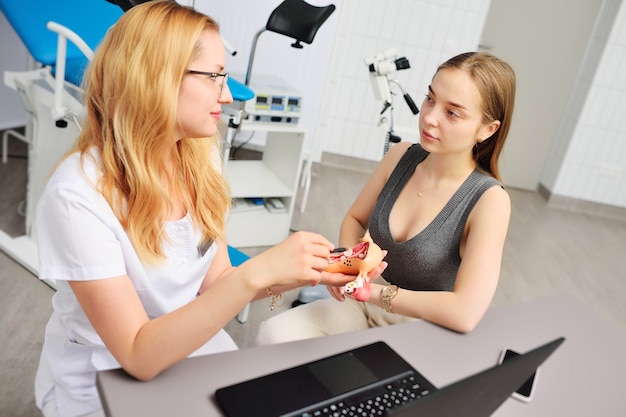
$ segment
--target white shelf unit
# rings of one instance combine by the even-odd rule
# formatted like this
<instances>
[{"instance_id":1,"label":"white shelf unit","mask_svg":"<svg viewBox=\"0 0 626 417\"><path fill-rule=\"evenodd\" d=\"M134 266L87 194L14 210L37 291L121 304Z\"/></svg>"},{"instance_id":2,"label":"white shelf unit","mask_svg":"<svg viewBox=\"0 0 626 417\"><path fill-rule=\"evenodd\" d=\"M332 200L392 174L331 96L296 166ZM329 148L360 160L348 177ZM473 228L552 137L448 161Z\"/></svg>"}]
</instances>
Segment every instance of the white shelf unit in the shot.
<instances>
[{"instance_id":1,"label":"white shelf unit","mask_svg":"<svg viewBox=\"0 0 626 417\"><path fill-rule=\"evenodd\" d=\"M227 223L227 235L229 243L235 247L250 247L275 245L285 239L289 233L302 163L302 159L305 131L297 125L244 122L240 125L240 131L263 131L267 133L266 142L262 152L262 160L229 160L226 165L226 173L231 189L233 198L280 198L287 210L279 213L270 213L267 209L247 211L232 211Z\"/></svg>"}]
</instances>

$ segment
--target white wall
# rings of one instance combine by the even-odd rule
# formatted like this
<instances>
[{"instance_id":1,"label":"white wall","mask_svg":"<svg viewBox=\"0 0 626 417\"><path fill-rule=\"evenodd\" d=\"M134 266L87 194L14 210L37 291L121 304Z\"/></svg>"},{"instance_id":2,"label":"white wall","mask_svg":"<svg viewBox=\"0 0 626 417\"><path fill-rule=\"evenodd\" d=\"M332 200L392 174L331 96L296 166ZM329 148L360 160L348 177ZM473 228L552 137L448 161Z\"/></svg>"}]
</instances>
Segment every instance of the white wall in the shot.
<instances>
[{"instance_id":1,"label":"white wall","mask_svg":"<svg viewBox=\"0 0 626 417\"><path fill-rule=\"evenodd\" d=\"M553 195L619 207L626 207L626 7L621 0L605 0L603 4L568 103L562 117L540 181Z\"/></svg>"},{"instance_id":2,"label":"white wall","mask_svg":"<svg viewBox=\"0 0 626 417\"><path fill-rule=\"evenodd\" d=\"M0 11L0 120L0 129L16 127L25 125L27 119L25 111L21 103L18 93L8 87L4 83L4 73L6 70L15 71L22 71L27 69L27 51L23 44L2 13Z\"/></svg>"},{"instance_id":3,"label":"white wall","mask_svg":"<svg viewBox=\"0 0 626 417\"><path fill-rule=\"evenodd\" d=\"M386 130L377 127L378 117L383 104L375 99L368 78L368 71L363 59L391 47L396 48L399 56L407 56L412 68L396 72L396 77L419 107L429 83L438 65L458 53L477 49L491 0L394 0L390 1L368 0L343 0L339 6L340 18L328 80L324 90L324 98L315 135L313 158L318 161L322 151L376 161L382 157ZM395 130L404 140L417 141L418 116L413 115L400 95L395 100Z\"/></svg>"},{"instance_id":4,"label":"white wall","mask_svg":"<svg viewBox=\"0 0 626 417\"><path fill-rule=\"evenodd\" d=\"M491 0L310 0L311 4L322 6L333 2L338 8L318 33L314 42L300 50L292 49L288 37L266 32L259 39L254 73L276 73L303 93L304 101L302 124L308 133L305 148L312 152L314 160L319 161L322 151L371 160L379 160L384 146L384 130L376 127L381 104L374 99L363 59L392 46L411 61L411 69L397 72L397 78L418 104L437 65L456 53L477 48ZM567 105L560 120L540 181L554 195L626 208L626 7L621 0L605 0ZM215 17L221 23L223 36L238 49L238 56L228 58L229 71L244 74L250 47L254 33L266 23L270 13L282 0L232 0L220 2L209 0L179 0ZM0 13L0 70L26 68L26 51ZM0 83L0 128L23 124L25 115L16 93ZM396 100L396 131L405 140L416 141L417 116L413 116L399 96Z\"/></svg>"},{"instance_id":5,"label":"white wall","mask_svg":"<svg viewBox=\"0 0 626 417\"><path fill-rule=\"evenodd\" d=\"M505 60L515 69L517 86L516 91L515 110L510 131L500 159L500 173L506 186L531 191L536 191L554 137L584 55L588 41L591 37L603 0L493 0L484 27L481 41L485 49Z\"/></svg>"}]
</instances>

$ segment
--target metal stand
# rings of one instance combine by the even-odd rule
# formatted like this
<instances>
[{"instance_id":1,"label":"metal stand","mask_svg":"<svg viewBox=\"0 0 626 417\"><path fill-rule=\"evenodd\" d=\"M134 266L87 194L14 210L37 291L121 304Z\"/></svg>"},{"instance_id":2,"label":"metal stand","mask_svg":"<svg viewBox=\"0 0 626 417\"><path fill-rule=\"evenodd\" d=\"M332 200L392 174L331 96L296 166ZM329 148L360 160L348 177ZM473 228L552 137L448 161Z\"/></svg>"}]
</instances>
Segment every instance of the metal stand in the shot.
<instances>
[{"instance_id":1,"label":"metal stand","mask_svg":"<svg viewBox=\"0 0 626 417\"><path fill-rule=\"evenodd\" d=\"M393 105L393 99L394 93L390 91L389 98L384 104L383 109L380 114L378 126L385 126L389 128L386 134L384 148L384 154L386 154L390 147L390 143L394 144L400 142L401 138L394 133L393 126L394 122L393 113L394 106ZM393 83L400 89L407 104L415 115L420 112L409 95L402 87L400 83L396 80L392 80L386 79L389 86Z\"/></svg>"}]
</instances>

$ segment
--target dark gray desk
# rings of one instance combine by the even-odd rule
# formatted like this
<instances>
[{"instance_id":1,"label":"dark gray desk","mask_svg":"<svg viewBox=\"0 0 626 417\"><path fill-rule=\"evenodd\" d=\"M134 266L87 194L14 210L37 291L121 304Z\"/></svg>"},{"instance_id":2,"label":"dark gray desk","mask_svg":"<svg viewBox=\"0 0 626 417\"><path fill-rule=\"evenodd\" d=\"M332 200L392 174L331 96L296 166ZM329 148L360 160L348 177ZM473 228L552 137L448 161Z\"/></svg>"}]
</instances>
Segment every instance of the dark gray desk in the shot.
<instances>
[{"instance_id":1,"label":"dark gray desk","mask_svg":"<svg viewBox=\"0 0 626 417\"><path fill-rule=\"evenodd\" d=\"M461 335L422 321L346 334L187 359L167 370L150 382L138 382L120 370L103 371L97 375L103 404L109 417L162 416L208 417L222 415L212 396L217 388L379 340L385 341L437 386L443 386L495 364L502 348L508 347L523 352L563 335L567 340L542 366L533 400L529 405L510 398L496 411L495 416L623 416L626 384L626 333L580 302L569 298L551 298L528 303L491 308L474 332Z\"/></svg>"}]
</instances>

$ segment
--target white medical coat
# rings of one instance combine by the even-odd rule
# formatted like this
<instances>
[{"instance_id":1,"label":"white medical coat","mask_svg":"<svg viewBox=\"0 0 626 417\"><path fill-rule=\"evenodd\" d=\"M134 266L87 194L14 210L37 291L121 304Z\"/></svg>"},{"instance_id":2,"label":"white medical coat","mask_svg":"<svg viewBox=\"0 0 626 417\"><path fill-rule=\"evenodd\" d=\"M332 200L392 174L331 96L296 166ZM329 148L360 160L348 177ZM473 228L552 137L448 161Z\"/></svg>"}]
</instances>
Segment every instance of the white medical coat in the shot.
<instances>
[{"instance_id":1,"label":"white medical coat","mask_svg":"<svg viewBox=\"0 0 626 417\"><path fill-rule=\"evenodd\" d=\"M36 403L40 408L48 401L55 401L60 416L76 416L95 411L101 407L95 383L96 371L120 367L91 325L68 284L68 280L98 280L128 274L149 317L154 318L175 310L193 300L215 255L218 246L214 243L202 256L197 249L201 238L188 217L165 224L165 230L171 241L163 243L167 260L157 266L145 266L139 259L129 238L101 193L94 188L99 176L98 163L87 157L82 165L78 154L74 154L62 162L50 179L38 204L36 225L39 262L39 278L56 281L57 290L52 299L53 312L45 331L45 338L35 384ZM191 356L237 349L236 343L222 330Z\"/></svg>"}]
</instances>

